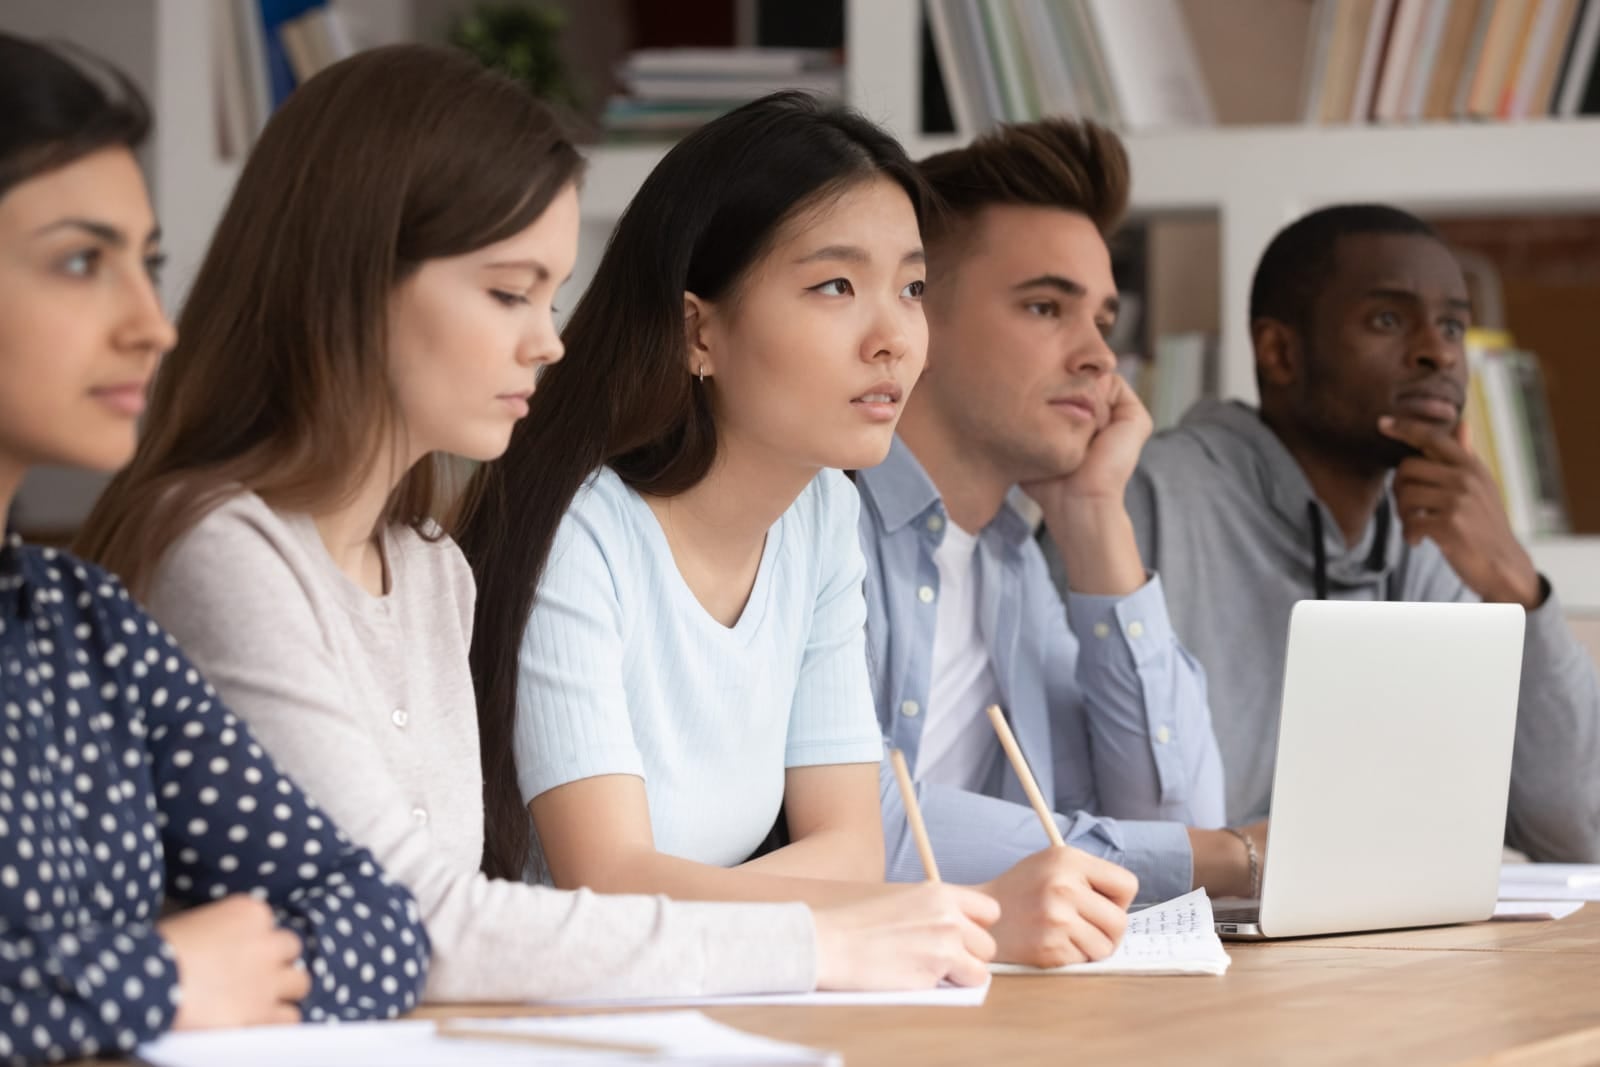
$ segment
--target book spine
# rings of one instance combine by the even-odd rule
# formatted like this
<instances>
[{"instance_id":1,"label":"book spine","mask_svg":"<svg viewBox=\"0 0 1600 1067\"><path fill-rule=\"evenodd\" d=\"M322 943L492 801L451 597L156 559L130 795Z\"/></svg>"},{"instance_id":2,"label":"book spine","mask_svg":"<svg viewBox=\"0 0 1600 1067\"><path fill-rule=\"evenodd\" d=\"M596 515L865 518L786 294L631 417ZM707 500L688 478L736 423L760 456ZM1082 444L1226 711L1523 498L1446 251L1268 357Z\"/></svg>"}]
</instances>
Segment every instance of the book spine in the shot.
<instances>
[{"instance_id":1,"label":"book spine","mask_svg":"<svg viewBox=\"0 0 1600 1067\"><path fill-rule=\"evenodd\" d=\"M1514 350L1507 354L1517 390L1518 409L1525 436L1530 478L1533 489L1535 531L1542 536L1567 533L1568 521L1558 443L1555 436L1546 387L1537 356L1528 351Z\"/></svg>"},{"instance_id":2,"label":"book spine","mask_svg":"<svg viewBox=\"0 0 1600 1067\"><path fill-rule=\"evenodd\" d=\"M1041 115L1075 115L1079 113L1079 105L1068 70L1066 46L1056 40L1056 31L1048 12L1049 0L1012 0L1021 30L1021 42L1036 83L1036 95Z\"/></svg>"},{"instance_id":3,"label":"book spine","mask_svg":"<svg viewBox=\"0 0 1600 1067\"><path fill-rule=\"evenodd\" d=\"M960 32L958 15L953 9L957 0L925 0L927 17L945 84L945 90L957 131L963 138L971 138L981 130L978 112L974 102L973 75L965 60L958 38Z\"/></svg>"},{"instance_id":4,"label":"book spine","mask_svg":"<svg viewBox=\"0 0 1600 1067\"><path fill-rule=\"evenodd\" d=\"M990 44L1000 87L1005 119L1011 122L1027 122L1037 117L1037 112L1028 99L1028 73L1023 68L1017 48L1008 4L1003 0L980 0L985 26L985 35Z\"/></svg>"},{"instance_id":5,"label":"book spine","mask_svg":"<svg viewBox=\"0 0 1600 1067\"><path fill-rule=\"evenodd\" d=\"M1486 353L1481 370L1488 407L1488 420L1494 436L1499 468L1502 475L1507 513L1514 533L1520 538L1528 538L1537 533L1536 505L1530 470L1531 456L1519 412L1520 404L1510 365L1501 349Z\"/></svg>"},{"instance_id":6,"label":"book spine","mask_svg":"<svg viewBox=\"0 0 1600 1067\"><path fill-rule=\"evenodd\" d=\"M1600 43L1600 0L1586 0L1562 85L1556 111L1562 117L1573 117L1579 113L1595 62L1597 47Z\"/></svg>"},{"instance_id":7,"label":"book spine","mask_svg":"<svg viewBox=\"0 0 1600 1067\"><path fill-rule=\"evenodd\" d=\"M981 0L961 0L960 7L966 26L964 37L970 54L974 59L983 113L982 128L988 128L1005 120L1006 113L1004 99L999 82L999 73L994 62L992 46L987 34Z\"/></svg>"}]
</instances>

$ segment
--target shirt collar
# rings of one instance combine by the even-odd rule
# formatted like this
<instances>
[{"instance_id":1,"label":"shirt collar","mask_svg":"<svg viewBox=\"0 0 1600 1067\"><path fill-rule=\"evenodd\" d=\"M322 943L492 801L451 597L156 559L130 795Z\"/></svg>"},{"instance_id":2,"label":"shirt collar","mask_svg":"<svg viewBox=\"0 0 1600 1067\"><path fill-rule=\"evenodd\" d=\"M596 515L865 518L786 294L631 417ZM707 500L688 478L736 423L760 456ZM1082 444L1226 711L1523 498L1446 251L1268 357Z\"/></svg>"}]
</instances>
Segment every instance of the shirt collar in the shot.
<instances>
[{"instance_id":1,"label":"shirt collar","mask_svg":"<svg viewBox=\"0 0 1600 1067\"><path fill-rule=\"evenodd\" d=\"M930 508L941 503L940 495L923 468L899 436L894 435L888 457L876 467L857 471L856 481L875 505L887 534L895 532L926 514Z\"/></svg>"},{"instance_id":2,"label":"shirt collar","mask_svg":"<svg viewBox=\"0 0 1600 1067\"><path fill-rule=\"evenodd\" d=\"M942 499L936 487L910 449L899 436L895 434L888 457L878 466L856 472L856 484L872 502L880 516L885 534L893 533L925 517L932 509L944 516ZM1007 500L993 520L979 533L980 537L996 536L1009 545L1018 545L1032 537L1034 528Z\"/></svg>"}]
</instances>

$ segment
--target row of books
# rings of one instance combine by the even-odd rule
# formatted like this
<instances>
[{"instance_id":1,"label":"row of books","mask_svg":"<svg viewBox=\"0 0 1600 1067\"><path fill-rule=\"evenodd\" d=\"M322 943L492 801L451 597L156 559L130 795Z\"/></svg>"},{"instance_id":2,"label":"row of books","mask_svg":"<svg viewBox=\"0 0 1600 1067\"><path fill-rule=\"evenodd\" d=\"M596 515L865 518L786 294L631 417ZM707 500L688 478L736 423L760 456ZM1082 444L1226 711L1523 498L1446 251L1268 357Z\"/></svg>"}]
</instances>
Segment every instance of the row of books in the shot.
<instances>
[{"instance_id":1,"label":"row of books","mask_svg":"<svg viewBox=\"0 0 1600 1067\"><path fill-rule=\"evenodd\" d=\"M1313 123L1412 122L1431 120L1494 119L1507 120L1600 113L1600 88L1595 52L1600 44L1600 0L1318 0L1312 18L1303 107L1303 120Z\"/></svg>"},{"instance_id":2,"label":"row of books","mask_svg":"<svg viewBox=\"0 0 1600 1067\"><path fill-rule=\"evenodd\" d=\"M1044 116L1064 114L1083 116L1128 130L1213 124L1214 118L1209 92L1177 0L925 0L925 8L945 91L958 133L969 136L1000 122L1031 121Z\"/></svg>"},{"instance_id":3,"label":"row of books","mask_svg":"<svg viewBox=\"0 0 1600 1067\"><path fill-rule=\"evenodd\" d=\"M731 109L772 92L796 88L829 98L843 97L845 72L837 50L766 48L669 48L640 50L630 53L615 72L623 91L609 99L602 120L608 138L619 140L640 138L667 139L678 137Z\"/></svg>"},{"instance_id":4,"label":"row of books","mask_svg":"<svg viewBox=\"0 0 1600 1067\"><path fill-rule=\"evenodd\" d=\"M1508 332L1475 328L1468 333L1466 348L1471 376L1465 417L1475 452L1486 462L1499 485L1512 528L1523 539L1568 533L1569 525L1558 451L1543 374L1535 354L1516 348Z\"/></svg>"},{"instance_id":5,"label":"row of books","mask_svg":"<svg viewBox=\"0 0 1600 1067\"><path fill-rule=\"evenodd\" d=\"M224 159L240 158L245 154L274 110L297 85L357 50L343 12L325 0L218 0L204 8L211 20L214 92L219 156Z\"/></svg>"}]
</instances>

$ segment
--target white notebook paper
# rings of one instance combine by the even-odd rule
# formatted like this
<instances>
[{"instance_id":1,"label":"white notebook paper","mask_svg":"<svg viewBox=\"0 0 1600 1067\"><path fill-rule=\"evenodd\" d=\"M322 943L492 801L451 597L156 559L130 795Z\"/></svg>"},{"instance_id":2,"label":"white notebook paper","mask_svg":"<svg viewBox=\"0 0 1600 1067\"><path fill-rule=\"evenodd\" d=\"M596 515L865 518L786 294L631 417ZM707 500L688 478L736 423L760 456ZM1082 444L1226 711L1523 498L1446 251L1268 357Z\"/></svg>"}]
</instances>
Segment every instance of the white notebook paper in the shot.
<instances>
[{"instance_id":1,"label":"white notebook paper","mask_svg":"<svg viewBox=\"0 0 1600 1067\"><path fill-rule=\"evenodd\" d=\"M563 1005L579 1007L698 1007L741 1006L830 1006L834 1007L883 1006L981 1007L985 1001L990 986L987 982L981 987L962 987L946 984L930 989L893 992L851 992L817 991L806 993L772 994L745 994L676 998L585 999L578 1001L563 1001Z\"/></svg>"},{"instance_id":2,"label":"white notebook paper","mask_svg":"<svg viewBox=\"0 0 1600 1067\"><path fill-rule=\"evenodd\" d=\"M1498 902L1493 915L1493 919L1503 921L1530 921L1563 919L1583 908L1584 901L1515 901L1503 900Z\"/></svg>"},{"instance_id":3,"label":"white notebook paper","mask_svg":"<svg viewBox=\"0 0 1600 1067\"><path fill-rule=\"evenodd\" d=\"M1130 915L1125 937L1114 953L1103 960L1045 969L1009 964L992 964L990 970L996 974L1067 975L1223 975L1232 961L1215 932L1211 902L1203 888Z\"/></svg>"},{"instance_id":4,"label":"white notebook paper","mask_svg":"<svg viewBox=\"0 0 1600 1067\"><path fill-rule=\"evenodd\" d=\"M1550 864L1519 864L1502 864L1498 898L1503 901L1571 901L1600 900L1600 865Z\"/></svg>"},{"instance_id":5,"label":"white notebook paper","mask_svg":"<svg viewBox=\"0 0 1600 1067\"><path fill-rule=\"evenodd\" d=\"M1600 886L1600 865L1545 863L1512 863L1501 865L1501 884L1525 884L1530 883L1569 887Z\"/></svg>"},{"instance_id":6,"label":"white notebook paper","mask_svg":"<svg viewBox=\"0 0 1600 1067\"><path fill-rule=\"evenodd\" d=\"M602 1064L722 1064L760 1067L841 1067L843 1061L835 1054L753 1035L715 1022L695 1011L620 1015L509 1019L458 1019L449 1021L472 1029L653 1047L657 1051L642 1053L576 1049L516 1042L439 1037L434 1022L420 1021L281 1026L171 1034L139 1048L139 1058L154 1067L282 1067L437 1067L441 1064L481 1067L586 1067Z\"/></svg>"}]
</instances>

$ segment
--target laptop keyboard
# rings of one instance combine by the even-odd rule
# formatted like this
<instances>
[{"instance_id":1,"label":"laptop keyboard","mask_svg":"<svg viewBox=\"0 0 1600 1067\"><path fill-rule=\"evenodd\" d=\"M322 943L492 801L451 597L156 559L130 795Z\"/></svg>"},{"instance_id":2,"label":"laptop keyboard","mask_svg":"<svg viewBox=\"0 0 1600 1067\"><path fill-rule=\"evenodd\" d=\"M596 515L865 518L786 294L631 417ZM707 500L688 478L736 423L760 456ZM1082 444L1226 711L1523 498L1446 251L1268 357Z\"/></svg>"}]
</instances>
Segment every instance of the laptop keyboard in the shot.
<instances>
[{"instance_id":1,"label":"laptop keyboard","mask_svg":"<svg viewBox=\"0 0 1600 1067\"><path fill-rule=\"evenodd\" d=\"M1258 901L1242 901L1234 903L1215 905L1213 909L1215 922L1240 923L1255 923L1259 921L1260 909Z\"/></svg>"}]
</instances>

